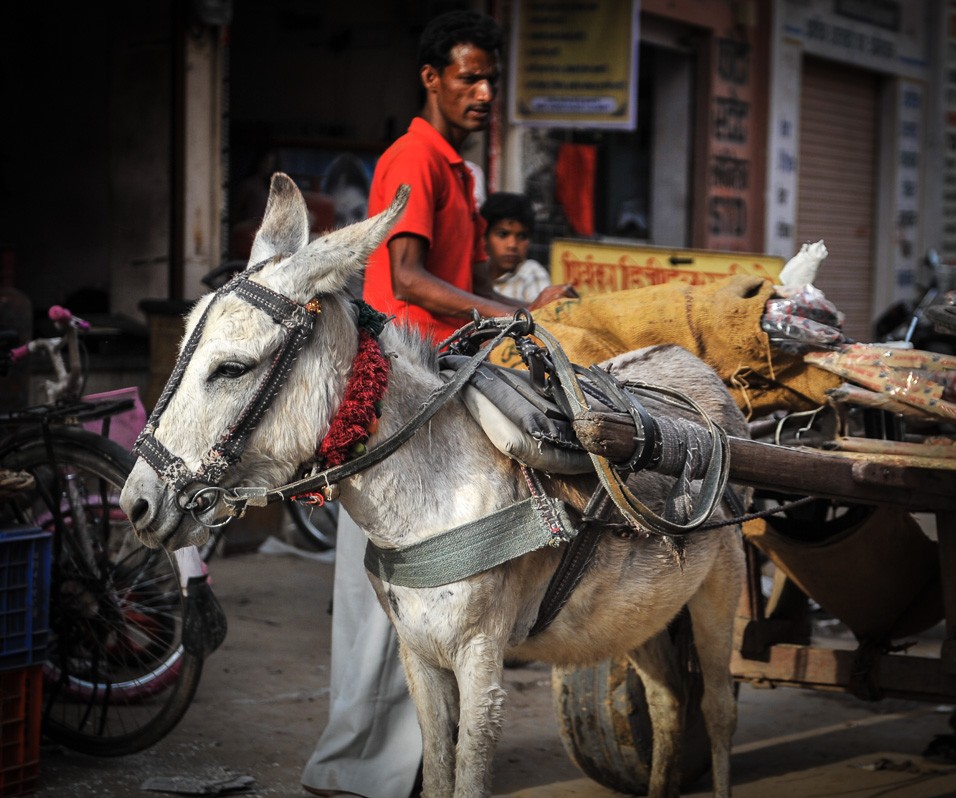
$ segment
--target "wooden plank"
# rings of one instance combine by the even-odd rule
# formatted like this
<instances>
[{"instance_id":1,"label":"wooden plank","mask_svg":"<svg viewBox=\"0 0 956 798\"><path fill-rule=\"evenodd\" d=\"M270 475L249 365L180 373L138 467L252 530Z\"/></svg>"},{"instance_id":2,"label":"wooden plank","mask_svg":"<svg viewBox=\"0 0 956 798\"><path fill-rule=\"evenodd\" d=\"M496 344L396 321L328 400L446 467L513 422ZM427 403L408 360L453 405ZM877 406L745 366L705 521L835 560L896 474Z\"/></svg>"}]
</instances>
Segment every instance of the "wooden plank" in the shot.
<instances>
[{"instance_id":1,"label":"wooden plank","mask_svg":"<svg viewBox=\"0 0 956 798\"><path fill-rule=\"evenodd\" d=\"M847 691L851 684L851 677L857 659L855 651L793 645L779 644L771 647L767 661L749 660L734 652L730 668L735 679L765 686L789 686L823 690ZM956 675L945 673L938 659L897 654L893 655L878 655L873 662L874 682L885 697L895 697L948 703L956 699Z\"/></svg>"},{"instance_id":2,"label":"wooden plank","mask_svg":"<svg viewBox=\"0 0 956 798\"><path fill-rule=\"evenodd\" d=\"M738 438L730 438L730 475L732 481L771 490L865 504L892 504L916 511L956 511L956 471L896 465L843 457L816 451L797 449Z\"/></svg>"}]
</instances>

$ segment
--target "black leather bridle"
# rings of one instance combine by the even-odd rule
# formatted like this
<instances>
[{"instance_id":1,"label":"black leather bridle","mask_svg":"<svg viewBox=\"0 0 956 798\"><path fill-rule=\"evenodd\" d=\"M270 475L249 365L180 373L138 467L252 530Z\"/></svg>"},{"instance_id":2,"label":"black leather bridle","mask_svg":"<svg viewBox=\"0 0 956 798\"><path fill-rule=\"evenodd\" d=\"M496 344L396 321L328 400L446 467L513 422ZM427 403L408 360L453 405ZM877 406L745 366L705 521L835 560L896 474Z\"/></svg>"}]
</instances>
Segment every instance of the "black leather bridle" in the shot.
<instances>
[{"instance_id":1,"label":"black leather bridle","mask_svg":"<svg viewBox=\"0 0 956 798\"><path fill-rule=\"evenodd\" d=\"M144 428L134 444L133 453L142 457L175 493L180 507L206 526L212 526L196 517L214 505L227 469L238 461L252 433L285 383L298 355L313 332L316 318L322 309L317 297L304 305L251 280L252 276L272 259L256 265L237 275L216 291L182 350L161 395ZM211 309L221 299L231 293L268 314L274 322L285 328L283 339L253 397L219 439L203 457L197 470L192 472L182 459L169 451L154 435L161 417L179 386L190 361L197 348Z\"/></svg>"}]
</instances>

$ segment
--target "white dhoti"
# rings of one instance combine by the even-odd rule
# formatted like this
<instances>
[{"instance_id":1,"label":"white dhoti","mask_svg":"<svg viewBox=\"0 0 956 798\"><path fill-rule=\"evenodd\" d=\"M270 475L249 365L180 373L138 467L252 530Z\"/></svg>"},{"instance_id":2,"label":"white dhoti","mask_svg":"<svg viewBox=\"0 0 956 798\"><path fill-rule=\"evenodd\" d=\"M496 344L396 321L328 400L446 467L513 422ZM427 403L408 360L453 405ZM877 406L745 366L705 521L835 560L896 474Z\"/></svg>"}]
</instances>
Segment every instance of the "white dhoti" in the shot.
<instances>
[{"instance_id":1,"label":"white dhoti","mask_svg":"<svg viewBox=\"0 0 956 798\"><path fill-rule=\"evenodd\" d=\"M421 734L413 702L410 697L398 653L397 637L371 586L363 563L366 538L355 522L340 508L333 593L331 675L329 720L302 774L302 784L313 788L351 792L370 798L408 798L414 785L422 754Z\"/></svg>"}]
</instances>

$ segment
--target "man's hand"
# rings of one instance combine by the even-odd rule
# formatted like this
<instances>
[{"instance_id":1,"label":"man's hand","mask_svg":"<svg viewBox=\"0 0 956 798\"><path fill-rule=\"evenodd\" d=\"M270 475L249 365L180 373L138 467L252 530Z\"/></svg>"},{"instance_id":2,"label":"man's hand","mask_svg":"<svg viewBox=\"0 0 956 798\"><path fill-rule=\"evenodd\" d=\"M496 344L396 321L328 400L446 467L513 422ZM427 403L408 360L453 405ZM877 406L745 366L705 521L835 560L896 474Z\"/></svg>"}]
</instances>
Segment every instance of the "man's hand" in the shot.
<instances>
[{"instance_id":1,"label":"man's hand","mask_svg":"<svg viewBox=\"0 0 956 798\"><path fill-rule=\"evenodd\" d=\"M535 310L559 299L570 298L578 298L579 294L571 284L561 284L559 285L552 285L542 290L529 307L529 310Z\"/></svg>"}]
</instances>

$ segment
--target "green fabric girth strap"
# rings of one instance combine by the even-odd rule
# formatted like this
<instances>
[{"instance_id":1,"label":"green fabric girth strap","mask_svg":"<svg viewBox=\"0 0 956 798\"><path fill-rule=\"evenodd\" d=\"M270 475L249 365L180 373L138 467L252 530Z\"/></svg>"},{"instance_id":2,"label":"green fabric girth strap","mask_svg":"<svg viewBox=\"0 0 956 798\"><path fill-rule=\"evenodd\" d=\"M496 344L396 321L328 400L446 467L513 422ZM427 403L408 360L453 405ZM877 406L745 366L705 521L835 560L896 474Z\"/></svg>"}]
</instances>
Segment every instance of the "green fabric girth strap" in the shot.
<instances>
[{"instance_id":1,"label":"green fabric girth strap","mask_svg":"<svg viewBox=\"0 0 956 798\"><path fill-rule=\"evenodd\" d=\"M556 546L571 539L576 531L564 502L550 497L531 497L477 520L401 549L382 549L368 542L364 560L366 569L384 582L414 588L435 587L461 580L548 545Z\"/></svg>"}]
</instances>

